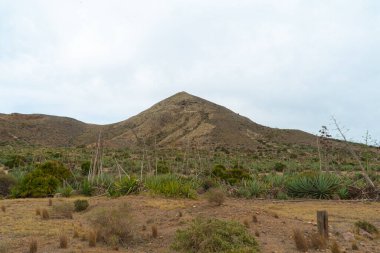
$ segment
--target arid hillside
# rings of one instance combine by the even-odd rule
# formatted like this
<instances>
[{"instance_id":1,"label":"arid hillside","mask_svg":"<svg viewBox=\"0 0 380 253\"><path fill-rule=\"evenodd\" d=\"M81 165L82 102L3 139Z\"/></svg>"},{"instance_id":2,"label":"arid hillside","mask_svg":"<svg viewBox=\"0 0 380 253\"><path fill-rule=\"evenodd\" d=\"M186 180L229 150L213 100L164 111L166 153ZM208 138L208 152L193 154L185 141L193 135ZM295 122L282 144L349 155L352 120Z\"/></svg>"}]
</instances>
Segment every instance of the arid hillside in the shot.
<instances>
[{"instance_id":1,"label":"arid hillside","mask_svg":"<svg viewBox=\"0 0 380 253\"><path fill-rule=\"evenodd\" d=\"M71 118L34 114L30 115L16 114L0 114L0 145L12 144L46 146L57 147L91 145L96 141L100 132L105 145L112 147L127 147L146 146L164 148L179 147L210 148L225 147L241 149L254 149L262 143L315 145L315 136L298 130L284 130L271 128L260 125L245 117L239 115L224 107L184 92L180 92L156 104L141 113L122 122L103 126L84 123Z\"/></svg>"}]
</instances>

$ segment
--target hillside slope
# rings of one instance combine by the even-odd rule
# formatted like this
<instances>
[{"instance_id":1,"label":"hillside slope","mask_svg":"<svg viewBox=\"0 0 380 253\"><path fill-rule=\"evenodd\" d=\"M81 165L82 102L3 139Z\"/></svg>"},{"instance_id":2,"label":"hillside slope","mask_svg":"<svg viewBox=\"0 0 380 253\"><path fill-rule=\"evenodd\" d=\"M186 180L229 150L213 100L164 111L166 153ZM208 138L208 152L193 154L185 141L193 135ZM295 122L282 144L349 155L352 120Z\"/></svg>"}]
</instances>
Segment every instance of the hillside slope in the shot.
<instances>
[{"instance_id":1,"label":"hillside slope","mask_svg":"<svg viewBox=\"0 0 380 253\"><path fill-rule=\"evenodd\" d=\"M191 147L196 148L210 148L223 147L249 149L253 149L264 142L283 144L296 144L315 145L315 136L298 130L285 130L269 128L258 124L224 107L184 92L180 92L154 105L150 108L133 117L118 123L103 126L88 124L70 118L35 114L30 115L16 114L0 114L0 144L23 144L59 147L64 146L90 145L95 142L100 131L106 146L115 147L121 147L154 146L164 148L178 147L183 148Z\"/></svg>"}]
</instances>

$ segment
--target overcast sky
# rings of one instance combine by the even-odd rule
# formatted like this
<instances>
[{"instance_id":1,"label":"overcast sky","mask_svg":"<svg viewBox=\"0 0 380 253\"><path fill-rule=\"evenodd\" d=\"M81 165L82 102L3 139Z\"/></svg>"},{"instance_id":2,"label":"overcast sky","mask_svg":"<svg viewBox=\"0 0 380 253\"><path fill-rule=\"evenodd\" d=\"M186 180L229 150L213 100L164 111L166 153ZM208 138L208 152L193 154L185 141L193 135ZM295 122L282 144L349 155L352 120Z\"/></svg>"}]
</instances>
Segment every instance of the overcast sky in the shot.
<instances>
[{"instance_id":1,"label":"overcast sky","mask_svg":"<svg viewBox=\"0 0 380 253\"><path fill-rule=\"evenodd\" d=\"M360 142L367 129L375 140L380 138L380 1L332 0L250 0L133 0L0 0L0 113L40 113L73 117L84 122L105 124L124 120L146 109L155 103L179 91L186 91L227 107L261 124L272 127L301 129L316 134L323 124L332 128L330 118L333 114L343 126L349 129L348 137Z\"/></svg>"}]
</instances>

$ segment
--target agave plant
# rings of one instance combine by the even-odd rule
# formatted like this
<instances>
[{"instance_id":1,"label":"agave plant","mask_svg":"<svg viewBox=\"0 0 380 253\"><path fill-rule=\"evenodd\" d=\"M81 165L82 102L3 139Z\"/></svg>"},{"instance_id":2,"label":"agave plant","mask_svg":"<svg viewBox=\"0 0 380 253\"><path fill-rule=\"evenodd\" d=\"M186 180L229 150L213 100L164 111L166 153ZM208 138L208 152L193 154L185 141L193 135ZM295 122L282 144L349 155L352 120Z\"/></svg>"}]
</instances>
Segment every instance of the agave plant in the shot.
<instances>
[{"instance_id":1,"label":"agave plant","mask_svg":"<svg viewBox=\"0 0 380 253\"><path fill-rule=\"evenodd\" d=\"M341 181L339 177L335 175L327 173L312 173L310 174L301 174L296 176L290 180L287 185L288 194L295 197L309 197L321 199L328 199L332 197L336 193L340 187Z\"/></svg>"}]
</instances>

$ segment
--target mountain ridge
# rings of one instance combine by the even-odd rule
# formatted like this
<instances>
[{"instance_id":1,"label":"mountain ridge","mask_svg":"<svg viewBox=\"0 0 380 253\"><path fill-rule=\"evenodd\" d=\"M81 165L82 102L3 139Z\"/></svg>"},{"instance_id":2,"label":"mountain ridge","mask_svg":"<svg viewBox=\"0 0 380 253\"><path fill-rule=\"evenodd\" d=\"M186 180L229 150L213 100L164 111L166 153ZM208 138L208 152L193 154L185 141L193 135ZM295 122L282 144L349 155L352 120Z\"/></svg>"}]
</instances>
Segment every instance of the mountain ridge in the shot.
<instances>
[{"instance_id":1,"label":"mountain ridge","mask_svg":"<svg viewBox=\"0 0 380 253\"><path fill-rule=\"evenodd\" d=\"M100 131L105 146L119 148L126 147L131 148L135 147L154 146L160 148L185 148L189 147L205 149L209 148L224 147L243 149L253 149L265 142L288 144L315 145L315 136L300 130L278 129L267 127L256 123L250 119L240 115L225 107L185 92L179 92L155 104L140 113L125 120L111 124L103 125L89 124L72 118L39 114L0 114L0 145L7 145L20 144L49 146L56 147L84 146L93 145L97 140Z\"/></svg>"}]
</instances>

